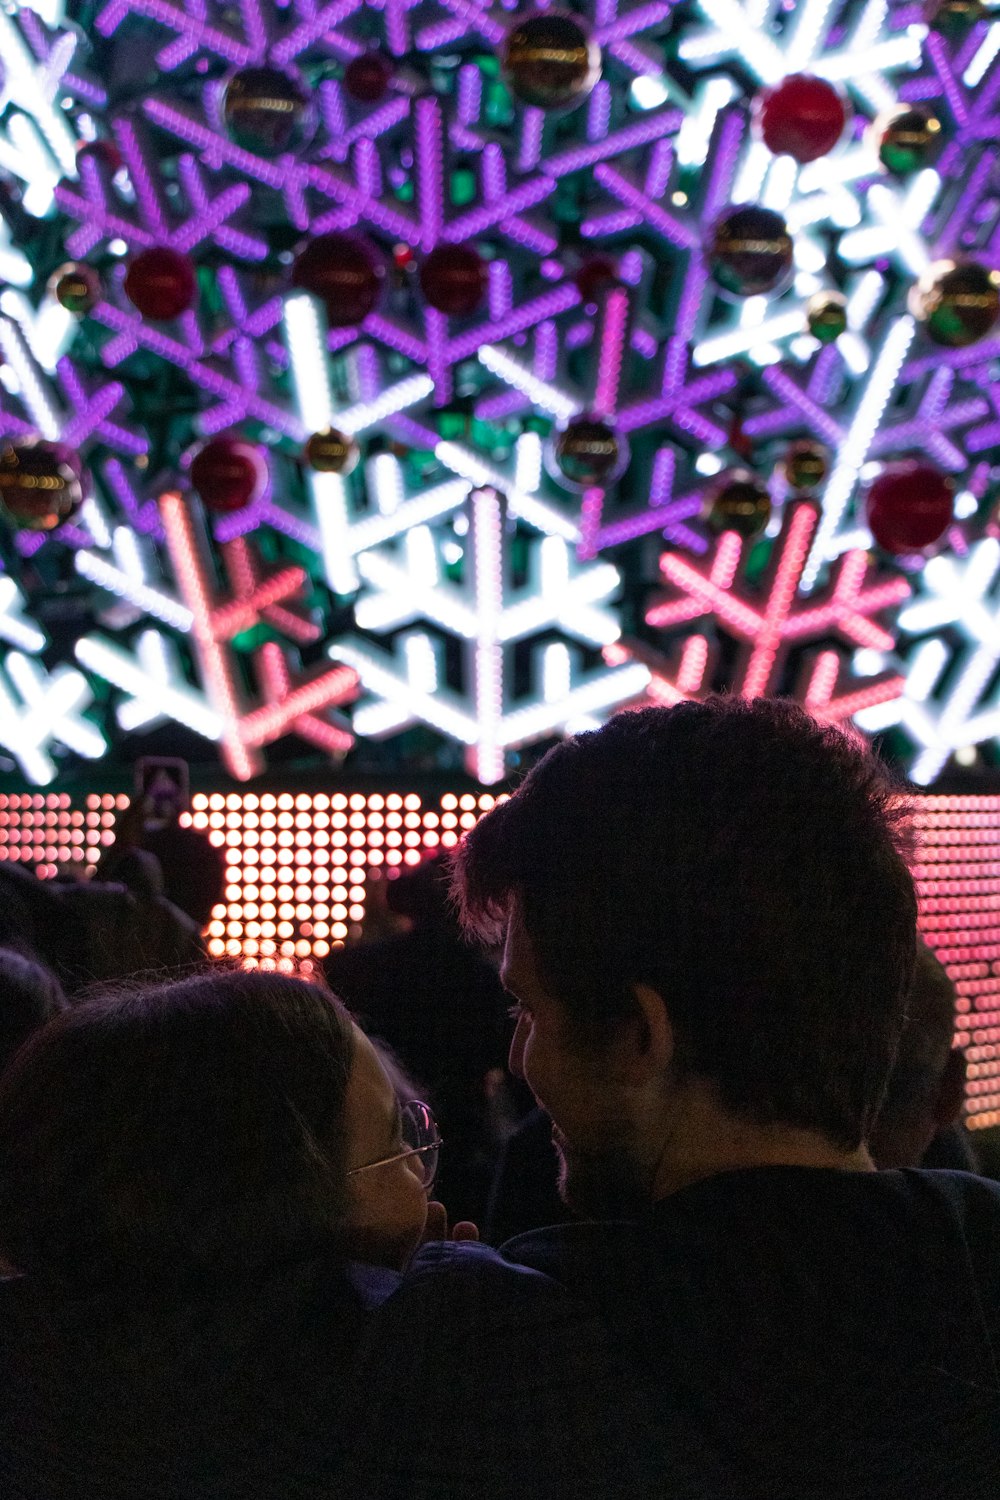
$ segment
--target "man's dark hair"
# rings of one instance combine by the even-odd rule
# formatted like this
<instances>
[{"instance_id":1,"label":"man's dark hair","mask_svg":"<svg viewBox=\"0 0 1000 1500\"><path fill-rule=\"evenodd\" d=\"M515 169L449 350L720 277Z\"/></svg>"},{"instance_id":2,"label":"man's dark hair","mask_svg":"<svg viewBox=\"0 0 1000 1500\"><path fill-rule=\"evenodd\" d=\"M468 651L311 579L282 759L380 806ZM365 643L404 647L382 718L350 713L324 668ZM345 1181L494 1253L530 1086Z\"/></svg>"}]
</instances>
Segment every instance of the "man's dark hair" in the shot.
<instances>
[{"instance_id":1,"label":"man's dark hair","mask_svg":"<svg viewBox=\"0 0 1000 1500\"><path fill-rule=\"evenodd\" d=\"M563 1004L571 1032L584 1042L635 1012L634 983L644 983L661 993L676 1034L678 1073L711 1079L725 1108L759 1124L778 1122L822 1132L847 1150L859 1146L879 1106L899 1040L914 957L916 899L904 856L905 816L879 763L837 731L819 726L790 702L715 697L705 702L619 713L599 730L570 738L547 753L508 801L497 805L466 837L455 860L454 894L465 929L490 942L498 939L516 900L545 988Z\"/></svg>"},{"instance_id":2,"label":"man's dark hair","mask_svg":"<svg viewBox=\"0 0 1000 1500\"><path fill-rule=\"evenodd\" d=\"M25 1273L70 1284L141 1284L164 1291L188 1280L250 1274L286 1256L334 1247L346 1202L343 1109L352 1056L351 1024L339 1001L299 980L275 974L215 971L168 985L95 997L58 1016L28 1041L0 1082L0 1256Z\"/></svg>"}]
</instances>

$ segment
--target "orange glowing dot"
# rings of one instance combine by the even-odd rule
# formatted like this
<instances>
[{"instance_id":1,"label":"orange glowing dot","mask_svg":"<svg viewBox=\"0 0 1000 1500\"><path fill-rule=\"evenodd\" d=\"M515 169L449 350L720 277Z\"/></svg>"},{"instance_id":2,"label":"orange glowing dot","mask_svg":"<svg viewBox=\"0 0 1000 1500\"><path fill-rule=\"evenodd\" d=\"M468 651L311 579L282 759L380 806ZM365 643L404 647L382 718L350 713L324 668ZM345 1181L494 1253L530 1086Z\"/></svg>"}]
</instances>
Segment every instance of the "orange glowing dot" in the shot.
<instances>
[{"instance_id":1,"label":"orange glowing dot","mask_svg":"<svg viewBox=\"0 0 1000 1500\"><path fill-rule=\"evenodd\" d=\"M290 941L284 941L280 947L280 951L283 955L290 956L295 954L295 943Z\"/></svg>"},{"instance_id":2,"label":"orange glowing dot","mask_svg":"<svg viewBox=\"0 0 1000 1500\"><path fill-rule=\"evenodd\" d=\"M350 906L348 914L352 922L360 922L364 919L365 910L364 906L360 904Z\"/></svg>"},{"instance_id":3,"label":"orange glowing dot","mask_svg":"<svg viewBox=\"0 0 1000 1500\"><path fill-rule=\"evenodd\" d=\"M273 794L265 794L261 796L260 803L261 808L265 810L273 810L277 805L277 800Z\"/></svg>"},{"instance_id":4,"label":"orange glowing dot","mask_svg":"<svg viewBox=\"0 0 1000 1500\"><path fill-rule=\"evenodd\" d=\"M421 799L419 795L415 794L410 794L405 797L403 805L406 809L411 810L419 809L421 805Z\"/></svg>"},{"instance_id":5,"label":"orange glowing dot","mask_svg":"<svg viewBox=\"0 0 1000 1500\"><path fill-rule=\"evenodd\" d=\"M322 958L328 956L330 949L330 944L321 939L313 943L313 951L317 957Z\"/></svg>"},{"instance_id":6,"label":"orange glowing dot","mask_svg":"<svg viewBox=\"0 0 1000 1500\"><path fill-rule=\"evenodd\" d=\"M325 812L330 806L330 798L325 794L321 793L314 797L313 802L313 807L319 811Z\"/></svg>"},{"instance_id":7,"label":"orange glowing dot","mask_svg":"<svg viewBox=\"0 0 1000 1500\"><path fill-rule=\"evenodd\" d=\"M209 956L217 958L222 956L225 952L225 944L220 938L216 937L207 943Z\"/></svg>"},{"instance_id":8,"label":"orange glowing dot","mask_svg":"<svg viewBox=\"0 0 1000 1500\"><path fill-rule=\"evenodd\" d=\"M226 953L231 956L236 957L240 955L242 951L242 943L237 939L231 939L226 942L225 949Z\"/></svg>"},{"instance_id":9,"label":"orange glowing dot","mask_svg":"<svg viewBox=\"0 0 1000 1500\"><path fill-rule=\"evenodd\" d=\"M297 809L304 810L312 809L312 798L304 793L296 796L294 804Z\"/></svg>"},{"instance_id":10,"label":"orange glowing dot","mask_svg":"<svg viewBox=\"0 0 1000 1500\"><path fill-rule=\"evenodd\" d=\"M458 843L458 837L454 832L446 831L442 836L442 843L447 847L452 847Z\"/></svg>"},{"instance_id":11,"label":"orange glowing dot","mask_svg":"<svg viewBox=\"0 0 1000 1500\"><path fill-rule=\"evenodd\" d=\"M405 861L407 865L414 866L420 863L420 853L414 850L407 850L405 854ZM398 852L397 858L394 862L398 862Z\"/></svg>"}]
</instances>

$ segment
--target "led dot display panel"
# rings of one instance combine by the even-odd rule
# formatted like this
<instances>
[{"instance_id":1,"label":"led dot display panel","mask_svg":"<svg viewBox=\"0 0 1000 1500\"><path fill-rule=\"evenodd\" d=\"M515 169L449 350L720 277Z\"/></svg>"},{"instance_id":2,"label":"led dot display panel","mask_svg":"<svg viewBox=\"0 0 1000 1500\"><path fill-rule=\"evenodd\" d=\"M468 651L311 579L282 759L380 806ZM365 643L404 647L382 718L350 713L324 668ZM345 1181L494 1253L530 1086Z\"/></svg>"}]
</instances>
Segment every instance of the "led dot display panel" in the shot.
<instances>
[{"instance_id":1,"label":"led dot display panel","mask_svg":"<svg viewBox=\"0 0 1000 1500\"><path fill-rule=\"evenodd\" d=\"M213 957L307 973L333 949L361 936L371 887L440 847L452 847L481 814L501 799L487 793L424 794L404 790L379 793L197 793L183 822L203 830L227 855L226 899L214 909L205 937ZM914 870L920 897L920 923L926 939L948 969L958 990L958 1044L966 1047L969 1066L967 1121L974 1128L1000 1124L1000 796L926 796L913 799L917 852ZM130 802L124 794L94 794L75 800L65 793L0 794L0 858L30 862L44 878L93 866L113 840L116 817Z\"/></svg>"}]
</instances>

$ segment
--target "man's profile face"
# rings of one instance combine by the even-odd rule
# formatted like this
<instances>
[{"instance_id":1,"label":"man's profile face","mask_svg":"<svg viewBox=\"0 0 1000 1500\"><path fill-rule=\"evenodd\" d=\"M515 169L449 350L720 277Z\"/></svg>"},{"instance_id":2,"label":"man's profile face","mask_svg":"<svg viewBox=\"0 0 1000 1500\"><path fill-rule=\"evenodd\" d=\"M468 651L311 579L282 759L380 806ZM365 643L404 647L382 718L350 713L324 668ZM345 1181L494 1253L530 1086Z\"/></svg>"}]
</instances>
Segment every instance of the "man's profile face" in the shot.
<instances>
[{"instance_id":1,"label":"man's profile face","mask_svg":"<svg viewBox=\"0 0 1000 1500\"><path fill-rule=\"evenodd\" d=\"M537 1100L553 1119L553 1142L560 1162L559 1191L566 1205L583 1217L617 1218L634 1216L648 1206L652 1190L642 1166L624 1092L617 1081L615 1048L586 1048L574 1042L571 1024L561 1003L545 989L537 971L534 949L515 906L507 926L501 980L518 1007L517 1025L510 1053L510 1071L527 1082Z\"/></svg>"}]
</instances>

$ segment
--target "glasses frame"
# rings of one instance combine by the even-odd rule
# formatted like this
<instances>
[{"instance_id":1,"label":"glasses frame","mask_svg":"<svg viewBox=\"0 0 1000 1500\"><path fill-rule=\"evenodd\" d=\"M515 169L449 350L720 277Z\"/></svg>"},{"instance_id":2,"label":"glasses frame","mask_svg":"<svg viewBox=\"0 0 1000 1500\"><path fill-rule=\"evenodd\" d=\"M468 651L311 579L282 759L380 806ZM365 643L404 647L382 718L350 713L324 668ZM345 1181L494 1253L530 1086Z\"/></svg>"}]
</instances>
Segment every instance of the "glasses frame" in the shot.
<instances>
[{"instance_id":1,"label":"glasses frame","mask_svg":"<svg viewBox=\"0 0 1000 1500\"><path fill-rule=\"evenodd\" d=\"M349 1177L385 1165L412 1157L425 1157L432 1152L438 1153L443 1143L433 1115L428 1106L417 1100L408 1100L401 1103L401 1114L405 1123L407 1117L414 1118L416 1110L422 1111L427 1123L434 1132L435 1139L420 1146L407 1148L402 1151L349 1170L346 1174ZM433 1185L437 1171L437 1157L435 1156L429 1171L421 1164L425 1190L429 1191Z\"/></svg>"}]
</instances>

